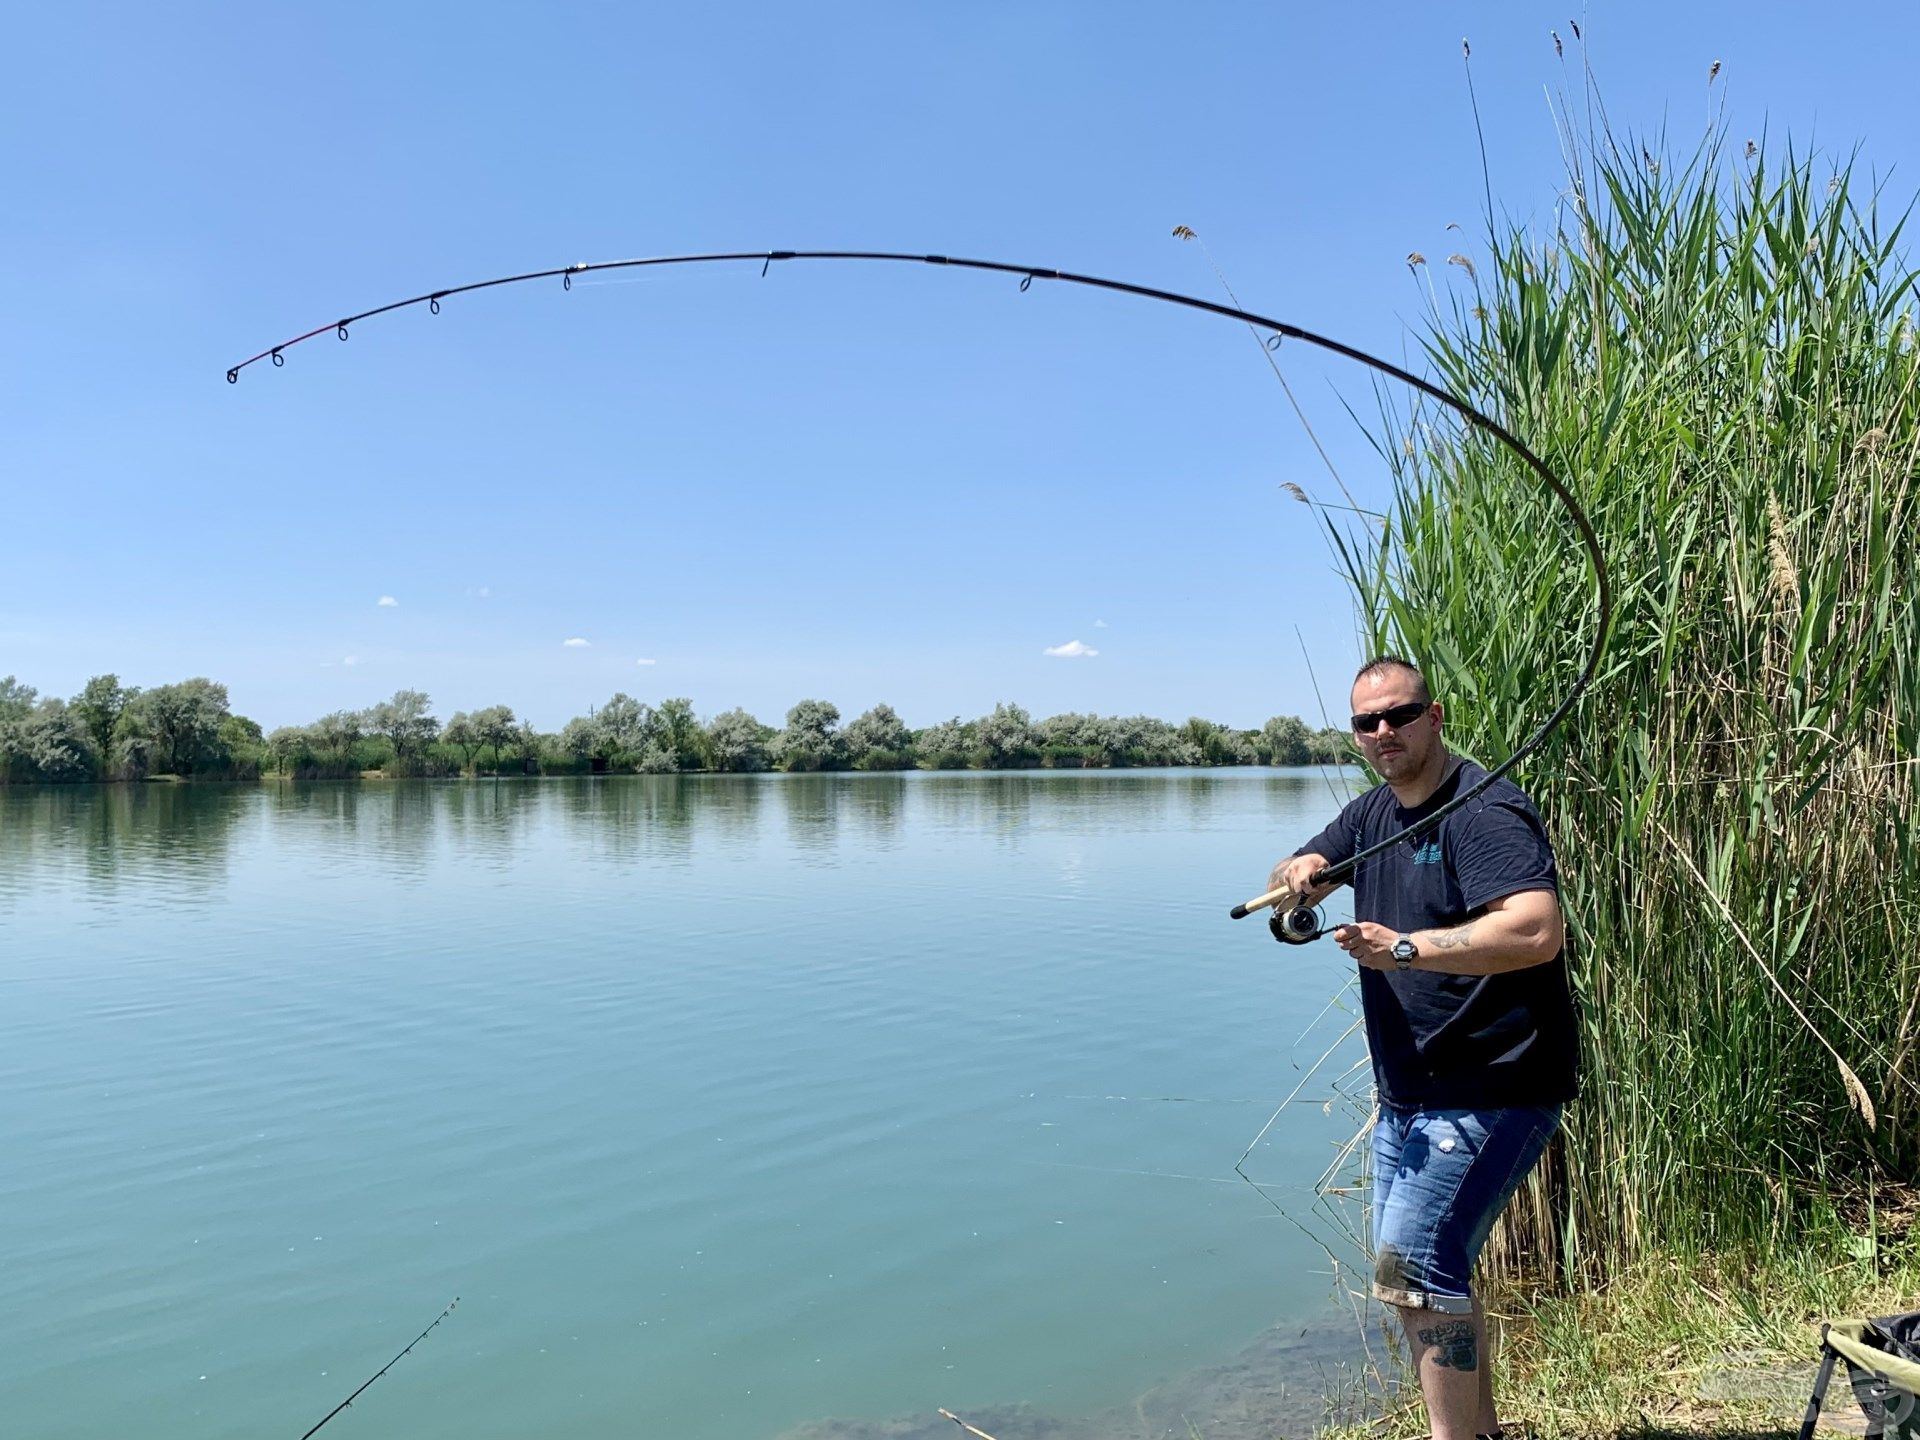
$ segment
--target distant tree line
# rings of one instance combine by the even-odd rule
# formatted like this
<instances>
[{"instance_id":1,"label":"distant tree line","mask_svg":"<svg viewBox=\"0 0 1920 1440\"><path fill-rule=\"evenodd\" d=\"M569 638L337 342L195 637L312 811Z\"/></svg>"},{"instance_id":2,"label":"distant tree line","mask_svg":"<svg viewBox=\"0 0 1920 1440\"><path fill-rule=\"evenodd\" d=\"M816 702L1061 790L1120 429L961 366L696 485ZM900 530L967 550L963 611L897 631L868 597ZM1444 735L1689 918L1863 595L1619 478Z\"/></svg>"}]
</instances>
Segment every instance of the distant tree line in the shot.
<instances>
[{"instance_id":1,"label":"distant tree line","mask_svg":"<svg viewBox=\"0 0 1920 1440\"><path fill-rule=\"evenodd\" d=\"M429 777L468 774L543 774L1058 768L1341 764L1355 759L1345 731L1311 728L1294 716L1275 716L1257 730L1245 730L1195 717L1178 726L1150 717L1064 713L1035 722L1021 706L1000 703L986 716L909 729L889 705L877 705L843 726L837 706L804 699L787 712L783 729L767 725L740 708L701 721L688 698L670 698L654 706L621 693L550 735L498 705L437 719L427 694L407 689L365 710L343 710L264 734L257 723L231 712L226 686L201 677L141 690L110 674L94 677L73 699L43 698L11 676L0 679L0 783L47 783L175 777L244 780L274 774L296 778Z\"/></svg>"}]
</instances>

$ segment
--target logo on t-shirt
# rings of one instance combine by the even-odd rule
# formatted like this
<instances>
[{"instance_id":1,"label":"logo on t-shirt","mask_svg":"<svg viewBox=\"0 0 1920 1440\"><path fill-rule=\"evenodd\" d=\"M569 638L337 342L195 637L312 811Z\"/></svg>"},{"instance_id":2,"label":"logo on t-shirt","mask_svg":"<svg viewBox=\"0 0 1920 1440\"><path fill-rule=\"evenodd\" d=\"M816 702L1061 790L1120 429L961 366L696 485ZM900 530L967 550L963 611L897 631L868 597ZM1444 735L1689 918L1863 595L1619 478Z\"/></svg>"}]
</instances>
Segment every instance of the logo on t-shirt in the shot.
<instances>
[{"instance_id":1,"label":"logo on t-shirt","mask_svg":"<svg viewBox=\"0 0 1920 1440\"><path fill-rule=\"evenodd\" d=\"M1419 845L1414 852L1413 863L1417 865L1428 864L1440 864L1442 860L1440 841L1436 837Z\"/></svg>"}]
</instances>

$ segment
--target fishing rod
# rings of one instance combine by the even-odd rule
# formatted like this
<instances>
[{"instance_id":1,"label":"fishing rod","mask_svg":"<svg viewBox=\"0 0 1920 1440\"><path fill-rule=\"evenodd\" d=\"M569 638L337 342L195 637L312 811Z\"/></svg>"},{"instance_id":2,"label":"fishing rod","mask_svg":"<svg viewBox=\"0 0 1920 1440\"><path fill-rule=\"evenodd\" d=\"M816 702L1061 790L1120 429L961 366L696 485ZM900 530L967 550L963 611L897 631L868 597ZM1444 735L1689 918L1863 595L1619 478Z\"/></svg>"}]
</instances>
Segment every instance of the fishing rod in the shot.
<instances>
[{"instance_id":1,"label":"fishing rod","mask_svg":"<svg viewBox=\"0 0 1920 1440\"><path fill-rule=\"evenodd\" d=\"M455 1310L459 1302L457 1295L433 1322L368 1379L329 1412L302 1436L300 1440L308 1440L336 1416L352 1405L355 1400L409 1353Z\"/></svg>"},{"instance_id":2,"label":"fishing rod","mask_svg":"<svg viewBox=\"0 0 1920 1440\"><path fill-rule=\"evenodd\" d=\"M449 298L501 287L557 279L570 291L577 276L598 272L704 264L760 263L763 279L775 262L814 261L915 264L1017 276L1023 294L1039 279L1094 289L1178 306L1270 332L1265 344L1271 352L1289 338L1333 353L1407 385L1449 409L1516 455L1565 508L1589 554L1598 612L1591 650L1579 677L1534 733L1497 766L1431 813L1384 840L1316 873L1308 883L1314 888L1345 883L1364 864L1401 843L1424 836L1530 756L1569 713L1593 679L1603 658L1611 620L1611 583L1602 548L1592 524L1567 487L1529 447L1504 426L1458 396L1401 367L1332 338L1240 308L1165 289L1045 267L933 254L846 250L769 250L657 256L577 264L498 277L435 290L378 306L308 330L227 368L227 383L237 383L242 371L264 360L283 367L287 350L331 331L346 342L353 324L423 304L435 315ZM1300 894L1281 886L1232 907L1229 918L1238 919L1272 906L1270 928L1278 941L1304 944L1322 933L1320 916Z\"/></svg>"}]
</instances>

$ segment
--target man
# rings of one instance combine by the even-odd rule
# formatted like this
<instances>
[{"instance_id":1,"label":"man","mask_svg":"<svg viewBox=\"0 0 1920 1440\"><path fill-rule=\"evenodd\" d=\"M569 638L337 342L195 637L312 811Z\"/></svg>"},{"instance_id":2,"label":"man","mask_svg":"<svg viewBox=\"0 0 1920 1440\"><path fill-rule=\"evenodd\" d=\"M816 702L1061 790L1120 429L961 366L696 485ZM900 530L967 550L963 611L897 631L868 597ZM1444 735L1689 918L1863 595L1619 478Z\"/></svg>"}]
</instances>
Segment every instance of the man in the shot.
<instances>
[{"instance_id":1,"label":"man","mask_svg":"<svg viewBox=\"0 0 1920 1440\"><path fill-rule=\"evenodd\" d=\"M1541 1155L1577 1085L1577 1029L1567 980L1555 861L1537 811L1519 788L1503 778L1422 836L1363 864L1353 877L1355 922L1333 931L1337 944L1357 960L1379 1106L1374 1135L1374 1294L1401 1314L1436 1440L1499 1436L1481 1309L1469 1285L1472 1268L1497 1216ZM1269 889L1283 885L1315 904L1333 887L1312 885L1311 876L1431 814L1486 773L1481 766L1449 753L1442 740L1443 713L1417 668L1385 656L1362 667L1352 687L1353 732L1364 757L1384 782L1347 805L1335 822L1272 871Z\"/></svg>"}]
</instances>

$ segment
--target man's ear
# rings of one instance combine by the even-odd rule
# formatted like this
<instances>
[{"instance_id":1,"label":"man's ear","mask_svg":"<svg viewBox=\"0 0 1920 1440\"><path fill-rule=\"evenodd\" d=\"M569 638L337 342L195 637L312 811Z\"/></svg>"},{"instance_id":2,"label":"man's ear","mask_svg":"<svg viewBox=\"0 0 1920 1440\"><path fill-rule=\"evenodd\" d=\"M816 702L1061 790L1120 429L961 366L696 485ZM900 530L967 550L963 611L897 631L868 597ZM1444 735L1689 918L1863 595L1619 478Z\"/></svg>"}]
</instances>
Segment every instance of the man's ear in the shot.
<instances>
[{"instance_id":1,"label":"man's ear","mask_svg":"<svg viewBox=\"0 0 1920 1440\"><path fill-rule=\"evenodd\" d=\"M1439 702L1435 702L1433 707L1436 735L1442 732L1444 721L1444 708Z\"/></svg>"}]
</instances>

